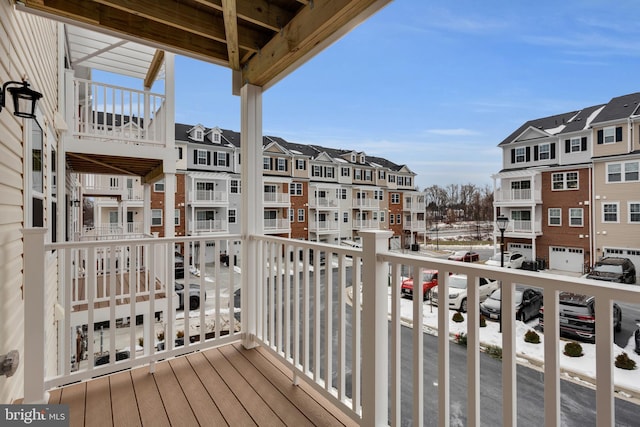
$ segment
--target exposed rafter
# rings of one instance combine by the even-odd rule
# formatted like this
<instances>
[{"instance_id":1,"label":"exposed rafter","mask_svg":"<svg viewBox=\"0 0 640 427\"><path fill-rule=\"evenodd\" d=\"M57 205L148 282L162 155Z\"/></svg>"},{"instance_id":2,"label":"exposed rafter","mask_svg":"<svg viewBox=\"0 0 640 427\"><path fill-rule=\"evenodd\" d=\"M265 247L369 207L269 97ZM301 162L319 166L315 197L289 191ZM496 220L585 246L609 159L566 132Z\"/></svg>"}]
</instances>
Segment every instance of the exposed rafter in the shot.
<instances>
[{"instance_id":1,"label":"exposed rafter","mask_svg":"<svg viewBox=\"0 0 640 427\"><path fill-rule=\"evenodd\" d=\"M236 8L236 0L222 0L223 10L224 24L226 35L227 48L229 59L229 65L232 70L240 70L240 62L238 44L238 32Z\"/></svg>"}]
</instances>

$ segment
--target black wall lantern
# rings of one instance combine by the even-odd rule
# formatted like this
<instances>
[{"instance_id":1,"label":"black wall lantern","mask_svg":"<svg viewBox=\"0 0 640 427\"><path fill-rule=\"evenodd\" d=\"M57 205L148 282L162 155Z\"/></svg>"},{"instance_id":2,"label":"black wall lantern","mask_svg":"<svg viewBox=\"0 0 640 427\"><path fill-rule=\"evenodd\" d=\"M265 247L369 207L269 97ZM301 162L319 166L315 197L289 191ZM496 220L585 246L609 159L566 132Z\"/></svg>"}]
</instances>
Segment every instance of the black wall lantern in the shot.
<instances>
[{"instance_id":1,"label":"black wall lantern","mask_svg":"<svg viewBox=\"0 0 640 427\"><path fill-rule=\"evenodd\" d=\"M29 88L29 84L25 79L22 82L12 81L5 82L2 86L2 90L0 93L0 112L5 106L6 94L7 90L12 96L14 104L14 115L19 117L35 119L35 107L38 100L42 98L42 94ZM7 87L10 85L14 85L11 87Z\"/></svg>"}]
</instances>

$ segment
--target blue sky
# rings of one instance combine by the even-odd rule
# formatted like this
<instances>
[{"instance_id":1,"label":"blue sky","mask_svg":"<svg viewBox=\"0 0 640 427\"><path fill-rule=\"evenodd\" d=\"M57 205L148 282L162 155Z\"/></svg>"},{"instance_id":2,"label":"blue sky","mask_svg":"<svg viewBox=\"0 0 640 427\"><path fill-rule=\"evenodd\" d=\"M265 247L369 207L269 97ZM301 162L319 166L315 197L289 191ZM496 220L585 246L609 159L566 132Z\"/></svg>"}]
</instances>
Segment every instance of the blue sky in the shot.
<instances>
[{"instance_id":1,"label":"blue sky","mask_svg":"<svg viewBox=\"0 0 640 427\"><path fill-rule=\"evenodd\" d=\"M405 165L418 174L416 182L421 189L431 185L463 184L492 185L491 174L501 169L501 154L496 145L527 120L562 113L605 102L613 97L640 91L636 77L640 64L638 2L622 0L572 0L527 2L487 0L396 0L385 8L266 92L263 97L263 134L279 136L293 142L309 143L362 151ZM176 122L240 130L240 99L231 95L231 74L229 70L178 56L176 62Z\"/></svg>"}]
</instances>

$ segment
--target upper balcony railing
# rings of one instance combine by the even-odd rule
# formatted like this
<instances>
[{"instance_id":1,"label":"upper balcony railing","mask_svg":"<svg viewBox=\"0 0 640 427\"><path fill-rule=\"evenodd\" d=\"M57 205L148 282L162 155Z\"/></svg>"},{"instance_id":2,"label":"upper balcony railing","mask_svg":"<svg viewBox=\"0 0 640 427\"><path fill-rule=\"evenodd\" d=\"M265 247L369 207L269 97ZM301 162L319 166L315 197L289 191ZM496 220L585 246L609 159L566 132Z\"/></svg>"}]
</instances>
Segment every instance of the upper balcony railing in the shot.
<instances>
[{"instance_id":1,"label":"upper balcony railing","mask_svg":"<svg viewBox=\"0 0 640 427\"><path fill-rule=\"evenodd\" d=\"M68 119L72 125L72 135L78 139L88 139L100 141L110 141L140 145L165 146L165 122L164 107L165 99L164 95L92 81L71 76L73 91L72 97L73 103L71 111L75 113Z\"/></svg>"},{"instance_id":2,"label":"upper balcony railing","mask_svg":"<svg viewBox=\"0 0 640 427\"><path fill-rule=\"evenodd\" d=\"M540 189L497 189L494 194L494 202L510 203L516 203L520 202L525 203L541 203L541 193Z\"/></svg>"},{"instance_id":3,"label":"upper balcony railing","mask_svg":"<svg viewBox=\"0 0 640 427\"><path fill-rule=\"evenodd\" d=\"M273 192L263 192L264 196L263 198L265 205L273 206L276 205L283 205L288 206L290 203L290 197L289 193Z\"/></svg>"},{"instance_id":4,"label":"upper balcony railing","mask_svg":"<svg viewBox=\"0 0 640 427\"><path fill-rule=\"evenodd\" d=\"M424 220L405 220L403 229L407 230L416 231L426 231L426 221Z\"/></svg>"},{"instance_id":5,"label":"upper balcony railing","mask_svg":"<svg viewBox=\"0 0 640 427\"><path fill-rule=\"evenodd\" d=\"M290 230L290 223L288 219L278 218L272 219L264 219L264 226L265 232L285 232Z\"/></svg>"},{"instance_id":6,"label":"upper balcony railing","mask_svg":"<svg viewBox=\"0 0 640 427\"><path fill-rule=\"evenodd\" d=\"M365 220L359 219L355 219L353 222L353 228L356 229L362 230L363 229L378 229L380 225L379 221L375 220L371 220L369 219Z\"/></svg>"},{"instance_id":7,"label":"upper balcony railing","mask_svg":"<svg viewBox=\"0 0 640 427\"><path fill-rule=\"evenodd\" d=\"M516 285L541 288L544 294L544 348L540 392L545 405L526 422L532 425L560 426L575 414L563 408L561 353L564 345L559 336L559 291L595 296L596 329L594 391L585 389L585 396L595 394L595 426L616 426L616 411L614 387L613 301L640 304L640 287L425 257L388 251L390 231L361 232L362 249L351 248L259 235L243 237L149 239L122 241L45 244L46 230L30 229L24 232L25 253L30 254L29 269L25 269L24 403L40 402L48 389L164 359L235 342L263 346L292 370L294 381L305 381L362 425L424 425L426 414L445 426L455 416L463 425L517 425L523 388L517 369L522 331L517 320L504 321L498 345L501 349L501 393L493 397L501 402L501 412L481 406L481 368L480 278L488 277L501 281L504 319L516 319ZM217 261L224 250L238 254L234 241L242 241L241 281L217 264L190 281L209 298L196 309L176 312L181 297L165 283L173 283L175 246L184 248L184 258L203 266L206 256ZM401 284L404 274L416 276L426 269L439 271L440 306L436 308L437 349L426 345L422 323L428 310L420 297L409 302L401 297ZM450 348L449 272L466 276L468 313L463 315L466 341L464 365L454 366ZM450 401L453 389L466 389L467 400L461 406ZM46 274L54 257L61 274ZM401 381L401 373L410 368L410 384ZM59 315L53 323L50 307L56 305ZM425 363L434 354L438 355L435 364ZM238 289L242 302L230 297ZM400 327L405 321L414 327L409 330ZM107 355L103 364L96 364L100 355ZM434 411L425 413L426 401ZM411 312L400 309L408 302Z\"/></svg>"},{"instance_id":8,"label":"upper balcony railing","mask_svg":"<svg viewBox=\"0 0 640 427\"><path fill-rule=\"evenodd\" d=\"M424 199L424 198L416 200L412 198L407 198L409 199L405 199L404 208L405 211L416 212L425 212L426 206Z\"/></svg>"},{"instance_id":9,"label":"upper balcony railing","mask_svg":"<svg viewBox=\"0 0 640 427\"><path fill-rule=\"evenodd\" d=\"M376 199L370 198L364 198L356 199L358 198L354 199L353 198L352 205L354 208L363 209L371 209L375 210L380 208L380 201Z\"/></svg>"},{"instance_id":10,"label":"upper balcony railing","mask_svg":"<svg viewBox=\"0 0 640 427\"><path fill-rule=\"evenodd\" d=\"M194 221L194 231L198 233L209 232L228 232L228 220L198 220Z\"/></svg>"},{"instance_id":11,"label":"upper balcony railing","mask_svg":"<svg viewBox=\"0 0 640 427\"><path fill-rule=\"evenodd\" d=\"M325 208L336 209L339 207L339 203L338 199L334 198L323 198L317 197L319 198L309 198L309 208Z\"/></svg>"},{"instance_id":12,"label":"upper balcony railing","mask_svg":"<svg viewBox=\"0 0 640 427\"><path fill-rule=\"evenodd\" d=\"M82 233L77 240L87 241L100 240L137 239L145 237L143 223L141 222L131 222L125 224L124 227L117 224L104 225L95 227L87 226L83 227Z\"/></svg>"},{"instance_id":13,"label":"upper balcony railing","mask_svg":"<svg viewBox=\"0 0 640 427\"><path fill-rule=\"evenodd\" d=\"M226 191L206 190L192 190L188 192L188 201L191 203L197 203L201 202L210 203L221 203L223 204L228 203L228 194Z\"/></svg>"},{"instance_id":14,"label":"upper balcony railing","mask_svg":"<svg viewBox=\"0 0 640 427\"><path fill-rule=\"evenodd\" d=\"M320 221L310 220L309 223L309 230L313 232L337 232L339 229L339 222L331 220Z\"/></svg>"},{"instance_id":15,"label":"upper balcony railing","mask_svg":"<svg viewBox=\"0 0 640 427\"><path fill-rule=\"evenodd\" d=\"M143 187L136 182L132 182L131 187L127 187L129 178L122 176L116 176L92 174L81 174L80 180L84 194L95 196L120 196L122 200L135 201L143 200Z\"/></svg>"}]
</instances>

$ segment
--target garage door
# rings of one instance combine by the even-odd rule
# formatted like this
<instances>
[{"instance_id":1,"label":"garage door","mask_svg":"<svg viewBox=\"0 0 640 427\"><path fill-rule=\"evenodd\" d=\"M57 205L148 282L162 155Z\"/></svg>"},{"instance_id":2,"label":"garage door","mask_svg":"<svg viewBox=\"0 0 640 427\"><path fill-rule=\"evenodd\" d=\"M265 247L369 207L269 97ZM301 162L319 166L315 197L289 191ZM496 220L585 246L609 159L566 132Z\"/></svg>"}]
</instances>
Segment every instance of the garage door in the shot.
<instances>
[{"instance_id":1,"label":"garage door","mask_svg":"<svg viewBox=\"0 0 640 427\"><path fill-rule=\"evenodd\" d=\"M531 244L517 243L509 243L507 246L507 250L513 252L517 252L523 254L526 260L533 260L533 253L532 246Z\"/></svg>"},{"instance_id":2,"label":"garage door","mask_svg":"<svg viewBox=\"0 0 640 427\"><path fill-rule=\"evenodd\" d=\"M549 268L562 271L582 273L583 271L584 257L584 250L580 248L554 247L550 247L550 251Z\"/></svg>"},{"instance_id":3,"label":"garage door","mask_svg":"<svg viewBox=\"0 0 640 427\"><path fill-rule=\"evenodd\" d=\"M636 283L640 283L640 249L630 249L608 248L604 248L604 256L608 256L621 257L628 258L634 265L636 269Z\"/></svg>"}]
</instances>

